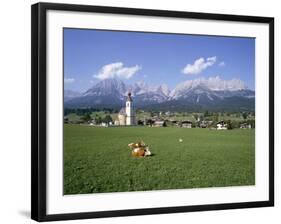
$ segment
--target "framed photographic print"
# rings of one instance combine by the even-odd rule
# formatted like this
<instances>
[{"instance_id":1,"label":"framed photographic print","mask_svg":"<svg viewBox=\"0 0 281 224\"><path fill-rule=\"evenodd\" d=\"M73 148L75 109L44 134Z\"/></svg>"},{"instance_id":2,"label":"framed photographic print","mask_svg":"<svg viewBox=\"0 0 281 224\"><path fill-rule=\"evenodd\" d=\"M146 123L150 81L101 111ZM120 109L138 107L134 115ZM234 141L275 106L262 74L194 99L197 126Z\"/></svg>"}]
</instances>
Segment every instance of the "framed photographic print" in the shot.
<instances>
[{"instance_id":1,"label":"framed photographic print","mask_svg":"<svg viewBox=\"0 0 281 224\"><path fill-rule=\"evenodd\" d=\"M143 9L45 3L32 5L32 220L44 221L138 215L273 206L274 199L274 18Z\"/></svg>"}]
</instances>

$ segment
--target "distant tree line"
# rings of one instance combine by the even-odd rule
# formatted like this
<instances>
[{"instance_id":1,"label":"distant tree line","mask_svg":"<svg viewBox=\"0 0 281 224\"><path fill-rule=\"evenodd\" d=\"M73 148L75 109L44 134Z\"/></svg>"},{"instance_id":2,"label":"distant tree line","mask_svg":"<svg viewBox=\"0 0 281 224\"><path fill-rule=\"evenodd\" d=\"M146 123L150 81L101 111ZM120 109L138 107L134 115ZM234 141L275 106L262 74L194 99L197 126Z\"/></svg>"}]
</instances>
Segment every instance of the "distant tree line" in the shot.
<instances>
[{"instance_id":1,"label":"distant tree line","mask_svg":"<svg viewBox=\"0 0 281 224\"><path fill-rule=\"evenodd\" d=\"M87 113L91 114L93 112L99 112L101 111L111 113L118 113L118 110L110 108L95 108L89 107L91 108L64 108L64 116L68 115L69 114L74 113L78 115L79 116L83 116L87 114Z\"/></svg>"},{"instance_id":2,"label":"distant tree line","mask_svg":"<svg viewBox=\"0 0 281 224\"><path fill-rule=\"evenodd\" d=\"M94 121L95 124L99 124L104 123L108 124L113 121L112 117L108 114L104 115L106 116L101 116L96 114L93 119L90 112L89 112L85 113L85 114L81 116L81 120L85 123L92 122Z\"/></svg>"}]
</instances>

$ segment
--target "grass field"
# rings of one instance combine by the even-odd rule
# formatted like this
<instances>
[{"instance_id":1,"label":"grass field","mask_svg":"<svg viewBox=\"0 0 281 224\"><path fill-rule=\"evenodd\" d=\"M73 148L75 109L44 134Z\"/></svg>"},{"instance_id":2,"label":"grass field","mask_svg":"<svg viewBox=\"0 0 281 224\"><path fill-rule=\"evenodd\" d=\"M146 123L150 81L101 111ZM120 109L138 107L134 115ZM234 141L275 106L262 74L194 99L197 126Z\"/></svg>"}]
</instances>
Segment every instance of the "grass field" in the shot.
<instances>
[{"instance_id":1,"label":"grass field","mask_svg":"<svg viewBox=\"0 0 281 224\"><path fill-rule=\"evenodd\" d=\"M105 192L115 192L193 188L248 185L255 185L255 147L254 130L240 130L240 129L220 131L196 128L190 129L168 127L164 128L134 127L122 127L102 128L79 125L66 125L64 127L64 194L75 194ZM153 156L144 158L131 158L131 152L127 145L141 139L150 146ZM179 143L179 138L183 138L183 142Z\"/></svg>"}]
</instances>

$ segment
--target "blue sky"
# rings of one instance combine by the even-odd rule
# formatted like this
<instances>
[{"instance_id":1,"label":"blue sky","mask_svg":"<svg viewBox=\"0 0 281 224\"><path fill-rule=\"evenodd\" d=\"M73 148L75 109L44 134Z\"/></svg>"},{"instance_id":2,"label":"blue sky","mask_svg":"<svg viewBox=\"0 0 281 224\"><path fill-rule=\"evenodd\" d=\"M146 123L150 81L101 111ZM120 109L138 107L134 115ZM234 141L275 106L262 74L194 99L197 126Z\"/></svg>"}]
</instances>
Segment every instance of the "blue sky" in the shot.
<instances>
[{"instance_id":1,"label":"blue sky","mask_svg":"<svg viewBox=\"0 0 281 224\"><path fill-rule=\"evenodd\" d=\"M64 76L65 88L82 92L88 89L95 83L105 78L116 77L121 79L126 83L133 83L137 81L143 81L151 85L163 84L167 84L171 89L181 82L188 80L219 76L222 80L240 79L245 83L247 87L254 90L255 82L255 40L251 38L240 38L178 34L165 34L134 32L105 31L97 30L75 29L64 29Z\"/></svg>"}]
</instances>

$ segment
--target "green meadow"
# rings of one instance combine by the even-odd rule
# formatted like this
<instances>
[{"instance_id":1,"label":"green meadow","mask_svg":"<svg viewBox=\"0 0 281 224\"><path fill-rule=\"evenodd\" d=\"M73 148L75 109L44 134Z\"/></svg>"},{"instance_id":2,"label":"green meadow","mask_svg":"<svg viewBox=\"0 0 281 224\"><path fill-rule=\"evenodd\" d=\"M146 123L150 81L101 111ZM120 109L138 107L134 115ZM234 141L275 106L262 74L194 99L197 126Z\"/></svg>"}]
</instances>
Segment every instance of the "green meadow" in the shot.
<instances>
[{"instance_id":1,"label":"green meadow","mask_svg":"<svg viewBox=\"0 0 281 224\"><path fill-rule=\"evenodd\" d=\"M110 192L142 191L151 190L194 188L255 185L255 130L234 129L230 130L213 130L197 128L190 129L171 127L111 127L105 128L82 125L64 124L64 194L76 194ZM145 158L133 158L127 143L136 142L142 139L150 148L153 155ZM179 139L184 140L179 143Z\"/></svg>"}]
</instances>

